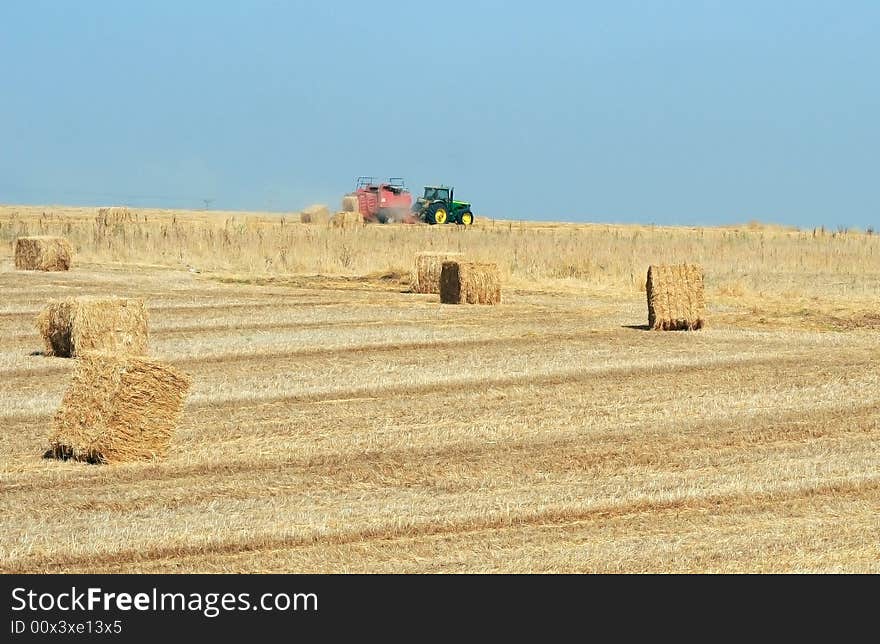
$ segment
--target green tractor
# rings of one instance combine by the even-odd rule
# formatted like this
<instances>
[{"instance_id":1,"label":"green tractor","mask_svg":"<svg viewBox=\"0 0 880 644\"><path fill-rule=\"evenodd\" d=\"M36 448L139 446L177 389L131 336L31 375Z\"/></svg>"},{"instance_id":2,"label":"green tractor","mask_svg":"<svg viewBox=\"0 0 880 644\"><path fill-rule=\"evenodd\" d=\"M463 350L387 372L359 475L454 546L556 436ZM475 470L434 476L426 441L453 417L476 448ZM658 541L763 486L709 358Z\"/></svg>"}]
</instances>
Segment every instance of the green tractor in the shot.
<instances>
[{"instance_id":1,"label":"green tractor","mask_svg":"<svg viewBox=\"0 0 880 644\"><path fill-rule=\"evenodd\" d=\"M424 196L416 200L412 208L413 213L419 219L429 224L455 223L461 225L468 226L473 224L474 218L470 203L454 200L454 188L446 186L425 186L424 191Z\"/></svg>"}]
</instances>

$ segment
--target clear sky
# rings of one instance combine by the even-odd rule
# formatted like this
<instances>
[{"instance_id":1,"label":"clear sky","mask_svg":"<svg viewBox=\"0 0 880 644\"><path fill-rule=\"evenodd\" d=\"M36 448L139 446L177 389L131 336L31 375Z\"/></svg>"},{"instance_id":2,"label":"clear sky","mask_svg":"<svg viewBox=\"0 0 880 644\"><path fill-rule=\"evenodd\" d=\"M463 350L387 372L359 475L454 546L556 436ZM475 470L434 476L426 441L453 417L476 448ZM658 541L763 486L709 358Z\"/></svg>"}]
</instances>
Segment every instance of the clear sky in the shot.
<instances>
[{"instance_id":1,"label":"clear sky","mask_svg":"<svg viewBox=\"0 0 880 644\"><path fill-rule=\"evenodd\" d=\"M337 204L359 174L404 176L415 189L426 183L449 183L483 215L506 218L705 224L763 220L803 226L880 225L880 2L874 0L818 1L684 0L573 2L446 1L441 3L232 0L70 1L1 0L0 15L0 203L130 204L147 206L202 207L202 198L214 198L213 208L295 210L315 201Z\"/></svg>"}]
</instances>

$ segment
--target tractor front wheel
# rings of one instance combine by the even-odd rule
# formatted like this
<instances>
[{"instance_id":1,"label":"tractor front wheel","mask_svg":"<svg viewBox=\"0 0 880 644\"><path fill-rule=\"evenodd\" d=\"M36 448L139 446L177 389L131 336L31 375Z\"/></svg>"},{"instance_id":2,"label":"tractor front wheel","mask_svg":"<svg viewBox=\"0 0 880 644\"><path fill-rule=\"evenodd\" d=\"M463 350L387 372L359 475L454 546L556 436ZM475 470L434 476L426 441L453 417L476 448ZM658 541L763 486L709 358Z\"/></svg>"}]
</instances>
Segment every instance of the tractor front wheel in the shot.
<instances>
[{"instance_id":1,"label":"tractor front wheel","mask_svg":"<svg viewBox=\"0 0 880 644\"><path fill-rule=\"evenodd\" d=\"M459 225L469 226L473 224L474 219L473 214L469 211L465 211L459 216L458 221Z\"/></svg>"},{"instance_id":2,"label":"tractor front wheel","mask_svg":"<svg viewBox=\"0 0 880 644\"><path fill-rule=\"evenodd\" d=\"M446 210L443 206L438 206L436 207L432 207L429 212L427 217L428 223L433 224L445 224L448 218L448 214Z\"/></svg>"}]
</instances>

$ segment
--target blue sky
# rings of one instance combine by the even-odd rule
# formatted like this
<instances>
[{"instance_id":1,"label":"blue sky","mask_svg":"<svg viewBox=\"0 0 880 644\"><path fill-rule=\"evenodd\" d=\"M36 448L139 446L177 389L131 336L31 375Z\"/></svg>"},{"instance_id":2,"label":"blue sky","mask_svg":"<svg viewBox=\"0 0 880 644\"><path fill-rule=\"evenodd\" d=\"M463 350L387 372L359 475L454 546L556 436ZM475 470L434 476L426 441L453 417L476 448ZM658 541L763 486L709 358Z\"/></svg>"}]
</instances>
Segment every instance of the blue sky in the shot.
<instances>
[{"instance_id":1,"label":"blue sky","mask_svg":"<svg viewBox=\"0 0 880 644\"><path fill-rule=\"evenodd\" d=\"M764 220L803 226L876 226L880 221L878 162L880 138L880 2L742 1L464 2L340 2L161 0L146 2L2 0L0 12L0 202L201 207L203 198L214 198L213 208L294 210L314 202L337 203L359 174L405 176L411 186L448 182L482 214L506 218L706 224Z\"/></svg>"}]
</instances>

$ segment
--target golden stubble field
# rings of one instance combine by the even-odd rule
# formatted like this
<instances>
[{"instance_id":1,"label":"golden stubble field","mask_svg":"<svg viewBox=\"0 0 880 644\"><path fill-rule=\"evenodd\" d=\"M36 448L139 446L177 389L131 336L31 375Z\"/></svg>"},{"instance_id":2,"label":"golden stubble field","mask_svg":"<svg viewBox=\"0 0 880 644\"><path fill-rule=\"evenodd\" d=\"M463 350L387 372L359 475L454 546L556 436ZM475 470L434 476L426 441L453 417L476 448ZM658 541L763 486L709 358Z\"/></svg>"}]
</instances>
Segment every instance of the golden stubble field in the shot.
<instances>
[{"instance_id":1,"label":"golden stubble field","mask_svg":"<svg viewBox=\"0 0 880 644\"><path fill-rule=\"evenodd\" d=\"M86 209L0 207L0 570L7 572L609 572L880 571L880 240L873 235L752 226L700 229L481 222L475 228L378 226L346 231L298 224L295 217L146 211L146 222L107 229ZM43 460L49 423L72 372L72 360L45 357L32 321L47 298L77 294L137 295L147 298L151 321L151 354L187 372L195 381L170 455L160 462L107 466ZM440 306L437 296L410 293L410 269L414 252L441 249L498 262L506 279L502 306ZM701 261L706 268L709 327L694 333L645 332L644 272L649 262ZM80 259L69 273L15 272L9 241L24 233L62 233L72 240Z\"/></svg>"}]
</instances>

